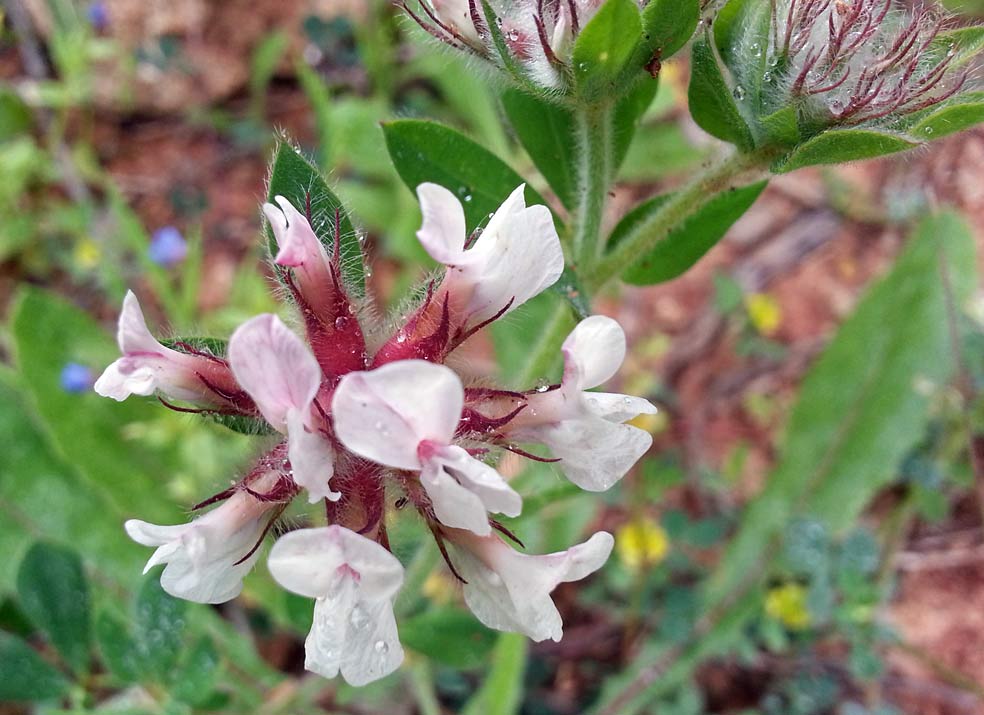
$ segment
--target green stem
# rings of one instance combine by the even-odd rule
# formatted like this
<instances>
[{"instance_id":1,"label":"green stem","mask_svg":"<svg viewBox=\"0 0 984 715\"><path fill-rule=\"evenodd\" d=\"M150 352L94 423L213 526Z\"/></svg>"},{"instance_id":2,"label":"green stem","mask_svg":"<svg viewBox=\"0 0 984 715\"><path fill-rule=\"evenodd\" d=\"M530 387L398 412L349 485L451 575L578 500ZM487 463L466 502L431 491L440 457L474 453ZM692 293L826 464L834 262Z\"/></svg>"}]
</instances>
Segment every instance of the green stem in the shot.
<instances>
[{"instance_id":1,"label":"green stem","mask_svg":"<svg viewBox=\"0 0 984 715\"><path fill-rule=\"evenodd\" d=\"M514 384L518 389L527 389L534 380L548 375L551 368L558 359L560 346L570 330L573 326L573 320L570 306L564 301L558 301L553 312L545 322L539 339L530 352L526 362L522 369L515 377Z\"/></svg>"},{"instance_id":2,"label":"green stem","mask_svg":"<svg viewBox=\"0 0 984 715\"><path fill-rule=\"evenodd\" d=\"M578 203L575 209L574 228L573 258L580 270L589 271L597 259L601 246L601 228L608 192L612 181L613 167L613 109L608 103L588 107L576 113L576 139L578 146Z\"/></svg>"},{"instance_id":3,"label":"green stem","mask_svg":"<svg viewBox=\"0 0 984 715\"><path fill-rule=\"evenodd\" d=\"M767 174L768 165L776 150L767 148L746 153L734 152L695 177L686 185L671 195L659 209L625 236L614 249L591 269L582 274L589 290L595 292L634 264L640 257L648 253L674 229L678 227L708 201L723 191L749 183Z\"/></svg>"}]
</instances>

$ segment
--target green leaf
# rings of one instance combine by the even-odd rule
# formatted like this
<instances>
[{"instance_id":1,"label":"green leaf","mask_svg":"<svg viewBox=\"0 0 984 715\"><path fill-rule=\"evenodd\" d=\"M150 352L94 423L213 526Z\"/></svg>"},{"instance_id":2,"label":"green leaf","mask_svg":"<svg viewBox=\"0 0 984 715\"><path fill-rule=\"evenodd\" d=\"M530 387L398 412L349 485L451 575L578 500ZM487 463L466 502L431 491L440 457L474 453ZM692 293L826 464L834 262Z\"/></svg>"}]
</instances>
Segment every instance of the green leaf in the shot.
<instances>
[{"instance_id":1,"label":"green leaf","mask_svg":"<svg viewBox=\"0 0 984 715\"><path fill-rule=\"evenodd\" d=\"M574 118L570 110L521 91L509 88L502 94L502 102L506 115L520 142L565 207L574 209L577 188L576 183L577 170L574 149Z\"/></svg>"},{"instance_id":2,"label":"green leaf","mask_svg":"<svg viewBox=\"0 0 984 715\"><path fill-rule=\"evenodd\" d=\"M937 52L938 61L942 61L949 55L951 68L958 68L978 58L984 47L984 26L977 25L948 30L938 34L931 45L930 52Z\"/></svg>"},{"instance_id":3,"label":"green leaf","mask_svg":"<svg viewBox=\"0 0 984 715\"><path fill-rule=\"evenodd\" d=\"M793 147L801 141L801 136L795 107L787 106L757 120L759 125L769 139L780 145Z\"/></svg>"},{"instance_id":4,"label":"green leaf","mask_svg":"<svg viewBox=\"0 0 984 715\"><path fill-rule=\"evenodd\" d=\"M65 694L68 689L68 682L60 673L45 661L25 642L13 635L0 630L0 663L3 663L3 674L0 678L0 702L38 702L57 698Z\"/></svg>"},{"instance_id":5,"label":"green leaf","mask_svg":"<svg viewBox=\"0 0 984 715\"><path fill-rule=\"evenodd\" d=\"M427 611L400 624L400 639L406 646L438 662L457 668L472 668L484 664L496 641L495 633L484 626L469 612L456 608L442 608Z\"/></svg>"},{"instance_id":6,"label":"green leaf","mask_svg":"<svg viewBox=\"0 0 984 715\"><path fill-rule=\"evenodd\" d=\"M111 673L122 682L127 683L136 682L139 677L139 670L137 664L138 651L132 637L123 621L108 611L103 611L97 617L95 623L95 635L102 661Z\"/></svg>"},{"instance_id":7,"label":"green leaf","mask_svg":"<svg viewBox=\"0 0 984 715\"><path fill-rule=\"evenodd\" d=\"M634 55L642 34L642 25L638 5L632 0L607 0L577 36L572 53L575 83L580 94L585 97L593 98L605 93L618 92L617 81Z\"/></svg>"},{"instance_id":8,"label":"green leaf","mask_svg":"<svg viewBox=\"0 0 984 715\"><path fill-rule=\"evenodd\" d=\"M212 696L219 668L220 658L212 641L208 638L202 638L195 644L175 671L170 692L175 699L197 707L203 704Z\"/></svg>"},{"instance_id":9,"label":"green leaf","mask_svg":"<svg viewBox=\"0 0 984 715\"><path fill-rule=\"evenodd\" d=\"M959 306L975 284L974 246L970 232L961 219L953 214L940 214L924 221L888 276L869 289L853 315L843 325L805 379L789 422L780 460L763 491L746 510L740 528L713 577L706 594L709 607L724 600L750 578L758 577L760 565L767 562L768 547L797 512L802 512L835 532L850 527L872 496L895 476L898 464L921 437L928 417L929 398L914 387L917 379L942 384L951 374L953 358L949 341L946 293L941 282L944 264L953 284L955 301Z\"/></svg>"},{"instance_id":10,"label":"green leaf","mask_svg":"<svg viewBox=\"0 0 984 715\"><path fill-rule=\"evenodd\" d=\"M658 51L661 59L667 59L685 45L693 35L700 19L700 0L651 0L642 11L642 29L644 38L651 54Z\"/></svg>"},{"instance_id":11,"label":"green leaf","mask_svg":"<svg viewBox=\"0 0 984 715\"><path fill-rule=\"evenodd\" d=\"M0 88L0 142L6 141L29 131L33 123L31 111L17 93L7 88Z\"/></svg>"},{"instance_id":12,"label":"green leaf","mask_svg":"<svg viewBox=\"0 0 984 715\"><path fill-rule=\"evenodd\" d=\"M145 443L124 439L124 432L130 424L160 417L159 406L150 401L133 398L122 403L100 397L94 393L72 394L61 390L59 377L64 364L73 361L97 368L109 364L119 353L104 331L87 314L52 294L31 287L20 289L12 308L11 330L17 363L25 390L53 443L69 463L90 482L88 489L107 494L122 509L138 511L143 517L154 520L176 517L179 509L161 497L160 478L176 460L175 444L153 449Z\"/></svg>"},{"instance_id":13,"label":"green leaf","mask_svg":"<svg viewBox=\"0 0 984 715\"><path fill-rule=\"evenodd\" d=\"M958 102L951 103L936 111L921 120L907 131L910 135L929 141L967 129L984 121L984 102L979 93L975 93L975 98L980 101Z\"/></svg>"},{"instance_id":14,"label":"green leaf","mask_svg":"<svg viewBox=\"0 0 984 715\"><path fill-rule=\"evenodd\" d=\"M731 89L726 82L712 48L706 38L699 38L693 45L691 63L691 79L688 91L689 109L696 123L703 129L713 136L736 145L740 150L747 151L754 147L754 140L751 131L738 109Z\"/></svg>"},{"instance_id":15,"label":"green leaf","mask_svg":"<svg viewBox=\"0 0 984 715\"><path fill-rule=\"evenodd\" d=\"M38 629L42 631L74 671L84 673L89 667L91 631L90 627L89 588L78 553L63 547L41 542L33 545L22 560L17 576L17 587L21 608Z\"/></svg>"},{"instance_id":16,"label":"green leaf","mask_svg":"<svg viewBox=\"0 0 984 715\"><path fill-rule=\"evenodd\" d=\"M481 687L462 709L462 715L517 715L522 704L523 696L523 683L526 666L528 647L528 640L524 635L515 633L503 633L498 636L487 675Z\"/></svg>"},{"instance_id":17,"label":"green leaf","mask_svg":"<svg viewBox=\"0 0 984 715\"><path fill-rule=\"evenodd\" d=\"M646 255L641 257L636 264L623 275L623 280L636 285L648 285L673 279L686 271L710 250L725 234L730 227L748 210L765 188L767 181L725 192L713 198L682 224L675 228ZM662 195L645 202L626 215L613 231L609 241L611 246L615 245L661 208L670 195Z\"/></svg>"},{"instance_id":18,"label":"green leaf","mask_svg":"<svg viewBox=\"0 0 984 715\"><path fill-rule=\"evenodd\" d=\"M775 163L772 168L774 173L785 173L808 166L842 163L882 156L919 146L921 142L900 134L895 134L879 130L855 129L831 129L816 136L801 145L788 155Z\"/></svg>"},{"instance_id":19,"label":"green leaf","mask_svg":"<svg viewBox=\"0 0 984 715\"><path fill-rule=\"evenodd\" d=\"M312 227L330 255L334 253L334 228L336 212L339 211L340 243L342 272L348 286L358 295L363 295L365 288L364 264L358 237L349 218L336 195L332 192L320 171L291 144L286 139L282 139L276 149L269 176L268 202L278 195L286 197L301 213L305 213L305 207L310 203ZM276 240L268 223L265 227L268 245L272 254L277 252Z\"/></svg>"},{"instance_id":20,"label":"green leaf","mask_svg":"<svg viewBox=\"0 0 984 715\"><path fill-rule=\"evenodd\" d=\"M639 122L653 101L658 89L658 81L649 76L645 75L623 96L619 100L615 108L613 119L613 169L617 170L623 163L636 132Z\"/></svg>"},{"instance_id":21,"label":"green leaf","mask_svg":"<svg viewBox=\"0 0 984 715\"><path fill-rule=\"evenodd\" d=\"M144 672L166 682L170 680L184 645L186 602L169 595L160 586L158 573L155 569L154 574L145 579L136 599L136 612L134 636L139 661Z\"/></svg>"},{"instance_id":22,"label":"green leaf","mask_svg":"<svg viewBox=\"0 0 984 715\"><path fill-rule=\"evenodd\" d=\"M501 160L490 152L455 130L434 122L418 120L397 120L383 125L387 146L394 164L404 183L414 192L420 183L433 182L445 187L456 195L464 207L467 225L470 231L483 223L524 180ZM543 204L547 203L527 185L526 196L528 204Z\"/></svg>"}]
</instances>

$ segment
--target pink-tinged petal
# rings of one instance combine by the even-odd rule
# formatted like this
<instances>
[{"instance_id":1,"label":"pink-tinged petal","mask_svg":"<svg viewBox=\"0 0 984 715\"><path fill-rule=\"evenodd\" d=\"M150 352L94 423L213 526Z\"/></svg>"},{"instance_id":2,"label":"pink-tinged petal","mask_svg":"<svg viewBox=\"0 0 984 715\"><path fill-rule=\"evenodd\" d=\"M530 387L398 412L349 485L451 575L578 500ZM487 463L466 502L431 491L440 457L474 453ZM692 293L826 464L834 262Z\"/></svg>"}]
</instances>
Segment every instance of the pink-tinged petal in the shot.
<instances>
[{"instance_id":1,"label":"pink-tinged petal","mask_svg":"<svg viewBox=\"0 0 984 715\"><path fill-rule=\"evenodd\" d=\"M563 343L562 350L565 360L564 383L574 389L584 390L598 386L614 376L624 360L626 351L626 342L624 332L616 321L605 316L597 315L585 319L578 324Z\"/></svg>"},{"instance_id":2,"label":"pink-tinged petal","mask_svg":"<svg viewBox=\"0 0 984 715\"><path fill-rule=\"evenodd\" d=\"M236 379L250 395L265 418L278 431L285 432L287 414L291 409L304 410L309 408L320 386L322 375L317 362L306 345L273 314L265 314L252 319L238 328L229 340L228 360Z\"/></svg>"},{"instance_id":3,"label":"pink-tinged petal","mask_svg":"<svg viewBox=\"0 0 984 715\"><path fill-rule=\"evenodd\" d=\"M404 653L399 641L392 603L389 599L374 600L362 598L359 586L352 578L341 580L338 588L329 596L317 599L314 610L313 624L305 643L305 669L330 679L339 674L352 686L362 686L386 676L396 670L403 661Z\"/></svg>"},{"instance_id":4,"label":"pink-tinged petal","mask_svg":"<svg viewBox=\"0 0 984 715\"><path fill-rule=\"evenodd\" d=\"M549 639L560 641L563 634L562 620L549 594L561 583L579 580L599 569L607 560L614 544L614 538L606 532L598 532L587 541L562 552L539 556L518 553L495 536L482 538L463 532L455 532L449 536L453 549L452 559L466 582L463 588L466 603L482 623L494 629L523 633L537 642Z\"/></svg>"},{"instance_id":5,"label":"pink-tinged petal","mask_svg":"<svg viewBox=\"0 0 984 715\"><path fill-rule=\"evenodd\" d=\"M163 346L151 333L148 328L138 300L132 291L127 291L118 323L117 340L120 349L123 354L145 352L165 354L176 352Z\"/></svg>"},{"instance_id":6,"label":"pink-tinged petal","mask_svg":"<svg viewBox=\"0 0 984 715\"><path fill-rule=\"evenodd\" d=\"M659 411L653 404L643 398L614 393L585 392L583 397L588 408L593 414L610 422L622 423L632 419L642 414L655 414Z\"/></svg>"},{"instance_id":7,"label":"pink-tinged petal","mask_svg":"<svg viewBox=\"0 0 984 715\"><path fill-rule=\"evenodd\" d=\"M467 530L482 536L490 534L491 529L486 508L480 496L462 485L442 468L439 463L429 461L423 465L420 475L420 481L429 498L436 517L445 526Z\"/></svg>"},{"instance_id":8,"label":"pink-tinged petal","mask_svg":"<svg viewBox=\"0 0 984 715\"><path fill-rule=\"evenodd\" d=\"M294 482L308 491L309 502L314 503L325 498L335 502L342 497L341 493L332 490L329 482L334 473L335 454L331 444L320 432L308 426L304 414L299 410L290 410L287 415L288 453Z\"/></svg>"},{"instance_id":9,"label":"pink-tinged petal","mask_svg":"<svg viewBox=\"0 0 984 715\"><path fill-rule=\"evenodd\" d=\"M419 360L408 360L389 363L373 371L350 373L341 380L333 396L332 411L336 435L349 450L377 463L402 469L419 469L421 464L417 451L421 442L427 440L442 444L450 443L460 418L464 397L463 388L457 375L447 367Z\"/></svg>"},{"instance_id":10,"label":"pink-tinged petal","mask_svg":"<svg viewBox=\"0 0 984 715\"><path fill-rule=\"evenodd\" d=\"M340 578L353 572L357 574L361 592L365 598L372 600L391 598L396 594L403 580L403 567L393 555L378 543L345 528L335 525L321 528L295 530L281 537L269 552L268 567L275 580L283 587L300 595L312 598L321 598L330 594Z\"/></svg>"},{"instance_id":11,"label":"pink-tinged petal","mask_svg":"<svg viewBox=\"0 0 984 715\"><path fill-rule=\"evenodd\" d=\"M297 268L304 267L307 272L320 276L327 276L329 258L323 244L317 237L306 217L302 214L284 197L279 195L274 198L280 209L271 204L264 204L263 212L271 223L279 248L275 261L278 265Z\"/></svg>"},{"instance_id":12,"label":"pink-tinged petal","mask_svg":"<svg viewBox=\"0 0 984 715\"><path fill-rule=\"evenodd\" d=\"M630 425L614 423L593 415L587 414L580 418L570 419L554 424L546 424L526 431L525 438L545 444L560 461L557 465L571 482L588 491L605 491L618 482L645 453L652 444L652 437L646 432Z\"/></svg>"},{"instance_id":13,"label":"pink-tinged petal","mask_svg":"<svg viewBox=\"0 0 984 715\"><path fill-rule=\"evenodd\" d=\"M445 24L456 29L462 37L474 45L481 45L481 39L471 18L470 6L468 0L432 0L431 4L436 14ZM484 21L484 14L481 3L476 3L476 9Z\"/></svg>"},{"instance_id":14,"label":"pink-tinged petal","mask_svg":"<svg viewBox=\"0 0 984 715\"><path fill-rule=\"evenodd\" d=\"M423 217L422 227L417 233L418 238L429 255L437 261L446 265L455 265L462 259L467 232L464 210L461 204L452 192L440 185L431 183L423 183L417 187L417 194Z\"/></svg>"},{"instance_id":15,"label":"pink-tinged petal","mask_svg":"<svg viewBox=\"0 0 984 715\"><path fill-rule=\"evenodd\" d=\"M510 517L516 517L521 513L522 499L494 468L473 457L461 447L451 445L441 450L436 461L463 486L480 498L486 511L503 514Z\"/></svg>"}]
</instances>

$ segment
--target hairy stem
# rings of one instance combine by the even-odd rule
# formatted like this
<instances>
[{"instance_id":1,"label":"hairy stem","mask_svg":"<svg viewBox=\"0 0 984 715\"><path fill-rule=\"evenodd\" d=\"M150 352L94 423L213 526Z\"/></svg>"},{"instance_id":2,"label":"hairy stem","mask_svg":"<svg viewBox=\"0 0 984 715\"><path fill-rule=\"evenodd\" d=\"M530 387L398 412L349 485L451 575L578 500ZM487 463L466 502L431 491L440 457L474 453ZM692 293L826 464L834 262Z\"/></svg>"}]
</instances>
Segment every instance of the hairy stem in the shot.
<instances>
[{"instance_id":1,"label":"hairy stem","mask_svg":"<svg viewBox=\"0 0 984 715\"><path fill-rule=\"evenodd\" d=\"M578 192L574 218L573 259L580 271L590 271L598 257L601 246L601 226L608 193L612 181L613 167L613 109L610 104L604 103L583 108L576 112L576 138L578 153Z\"/></svg>"},{"instance_id":2,"label":"hairy stem","mask_svg":"<svg viewBox=\"0 0 984 715\"><path fill-rule=\"evenodd\" d=\"M656 212L630 232L614 249L591 269L581 274L590 291L595 292L630 267L705 204L721 192L749 183L766 175L768 165L776 151L772 149L762 149L746 153L735 152L710 167L673 194Z\"/></svg>"}]
</instances>

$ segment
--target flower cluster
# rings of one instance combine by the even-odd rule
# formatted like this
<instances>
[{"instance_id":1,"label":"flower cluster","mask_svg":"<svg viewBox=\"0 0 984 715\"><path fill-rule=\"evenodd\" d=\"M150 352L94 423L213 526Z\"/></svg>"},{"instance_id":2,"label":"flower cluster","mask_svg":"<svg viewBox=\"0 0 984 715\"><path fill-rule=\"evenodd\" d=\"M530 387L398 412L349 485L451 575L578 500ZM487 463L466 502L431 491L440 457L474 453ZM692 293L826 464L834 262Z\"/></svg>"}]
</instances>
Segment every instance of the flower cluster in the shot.
<instances>
[{"instance_id":1,"label":"flower cluster","mask_svg":"<svg viewBox=\"0 0 984 715\"><path fill-rule=\"evenodd\" d=\"M311 502L323 502L328 526L290 530L272 546L267 564L274 578L286 589L315 600L313 626L306 642L306 668L330 678L340 674L351 684L364 684L392 672L403 659L392 604L403 579L403 566L389 550L386 504L411 504L428 526L475 615L488 627L524 633L536 641L563 636L561 618L549 595L559 583L580 579L603 566L613 546L612 536L604 531L563 552L526 556L504 540L517 540L495 517L520 515L523 500L487 458L499 449L554 463L573 482L586 490L605 490L618 481L650 446L650 435L624 422L656 408L641 398L590 391L613 376L625 357L625 335L613 319L591 316L575 327L563 345L563 382L520 392L465 383L444 361L470 336L555 283L563 270L562 250L548 208L525 205L523 185L514 191L478 234L468 235L463 208L451 191L425 183L417 191L424 218L418 237L429 254L447 268L395 330L365 318L342 277L337 221L327 248L312 228L311 219L281 197L263 207L279 247L274 261L297 306L306 342L273 314L255 317L236 329L224 350L177 340L165 345L153 338L132 292L124 301L118 336L122 357L107 368L94 386L99 394L117 399L155 394L169 407L262 421L280 437L237 484L194 507L219 505L185 525L159 526L132 519L124 526L133 540L156 549L146 568L165 563L160 583L173 596L213 604L235 598L259 555L260 544L291 500L303 491ZM544 444L554 456L540 458L517 445Z\"/></svg>"},{"instance_id":2,"label":"flower cluster","mask_svg":"<svg viewBox=\"0 0 984 715\"><path fill-rule=\"evenodd\" d=\"M536 83L546 88L559 89L572 74L571 55L574 42L580 31L603 4L602 0L493 0L489 6L495 15L493 21L502 42L512 59L521 64ZM481 0L419 0L418 10L403 2L402 7L418 24L434 37L450 46L496 63L500 61L492 30Z\"/></svg>"},{"instance_id":3,"label":"flower cluster","mask_svg":"<svg viewBox=\"0 0 984 715\"><path fill-rule=\"evenodd\" d=\"M792 99L802 101L818 100L830 118L839 124L852 125L893 115L909 114L943 102L960 91L968 78L966 73L953 68L953 49L942 49L937 41L946 21L938 9L925 7L910 11L893 10L893 0L773 0L772 28L767 50L769 58L763 80L767 84L784 84ZM753 56L762 56L763 46L756 42L749 49Z\"/></svg>"}]
</instances>

